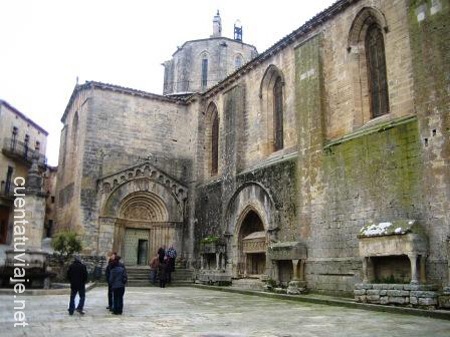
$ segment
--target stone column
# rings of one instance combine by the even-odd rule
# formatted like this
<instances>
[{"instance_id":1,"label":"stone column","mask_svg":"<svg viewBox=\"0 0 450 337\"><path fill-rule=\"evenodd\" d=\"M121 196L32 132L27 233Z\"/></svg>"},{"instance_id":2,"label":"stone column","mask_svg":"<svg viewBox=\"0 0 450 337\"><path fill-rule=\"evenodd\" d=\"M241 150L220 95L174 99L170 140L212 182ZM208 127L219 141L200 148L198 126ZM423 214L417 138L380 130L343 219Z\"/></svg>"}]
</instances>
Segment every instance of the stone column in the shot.
<instances>
[{"instance_id":1,"label":"stone column","mask_svg":"<svg viewBox=\"0 0 450 337\"><path fill-rule=\"evenodd\" d=\"M216 270L219 270L220 268L220 253L218 252L215 253L216 257Z\"/></svg>"},{"instance_id":2,"label":"stone column","mask_svg":"<svg viewBox=\"0 0 450 337\"><path fill-rule=\"evenodd\" d=\"M24 199L25 203L24 208L26 212L26 219L28 222L26 235L28 239L27 244L29 250L41 250L41 244L43 236L45 213L45 193L42 192L42 178L39 169L37 159L34 157L32 166L29 171L26 183L26 190Z\"/></svg>"},{"instance_id":3,"label":"stone column","mask_svg":"<svg viewBox=\"0 0 450 337\"><path fill-rule=\"evenodd\" d=\"M426 258L428 258L424 255L421 255L420 258L420 282L423 284L427 283L426 282Z\"/></svg>"},{"instance_id":4,"label":"stone column","mask_svg":"<svg viewBox=\"0 0 450 337\"><path fill-rule=\"evenodd\" d=\"M303 282L305 280L304 277L304 268L305 260L303 259L301 260L300 261L299 278L299 280Z\"/></svg>"},{"instance_id":5,"label":"stone column","mask_svg":"<svg viewBox=\"0 0 450 337\"><path fill-rule=\"evenodd\" d=\"M368 257L363 257L362 260L363 279L363 283L367 283L369 282L368 273Z\"/></svg>"},{"instance_id":6,"label":"stone column","mask_svg":"<svg viewBox=\"0 0 450 337\"><path fill-rule=\"evenodd\" d=\"M204 268L204 254L200 254L200 266L201 264L200 269L203 270Z\"/></svg>"},{"instance_id":7,"label":"stone column","mask_svg":"<svg viewBox=\"0 0 450 337\"><path fill-rule=\"evenodd\" d=\"M411 270L411 284L417 284L419 283L418 279L417 260L417 254L408 254L409 260L410 258Z\"/></svg>"},{"instance_id":8,"label":"stone column","mask_svg":"<svg viewBox=\"0 0 450 337\"><path fill-rule=\"evenodd\" d=\"M298 271L298 264L300 260L296 259L298 260L292 260L293 272L293 281L297 281L300 280Z\"/></svg>"}]
</instances>

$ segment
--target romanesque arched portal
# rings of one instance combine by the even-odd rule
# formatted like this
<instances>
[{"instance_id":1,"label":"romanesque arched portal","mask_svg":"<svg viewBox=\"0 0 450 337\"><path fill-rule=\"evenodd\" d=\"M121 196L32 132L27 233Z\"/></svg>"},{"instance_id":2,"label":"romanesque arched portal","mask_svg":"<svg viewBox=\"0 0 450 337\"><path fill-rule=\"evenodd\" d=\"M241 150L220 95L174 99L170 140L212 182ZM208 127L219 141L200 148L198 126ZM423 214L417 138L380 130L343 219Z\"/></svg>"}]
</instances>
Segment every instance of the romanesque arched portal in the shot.
<instances>
[{"instance_id":1,"label":"romanesque arched portal","mask_svg":"<svg viewBox=\"0 0 450 337\"><path fill-rule=\"evenodd\" d=\"M101 214L99 221L99 252L104 253L110 250L117 251L122 257L126 265L146 265L160 246L168 246L173 244L181 256L182 249L186 192L186 188L160 171L149 165L142 165L106 178L102 181Z\"/></svg>"}]
</instances>

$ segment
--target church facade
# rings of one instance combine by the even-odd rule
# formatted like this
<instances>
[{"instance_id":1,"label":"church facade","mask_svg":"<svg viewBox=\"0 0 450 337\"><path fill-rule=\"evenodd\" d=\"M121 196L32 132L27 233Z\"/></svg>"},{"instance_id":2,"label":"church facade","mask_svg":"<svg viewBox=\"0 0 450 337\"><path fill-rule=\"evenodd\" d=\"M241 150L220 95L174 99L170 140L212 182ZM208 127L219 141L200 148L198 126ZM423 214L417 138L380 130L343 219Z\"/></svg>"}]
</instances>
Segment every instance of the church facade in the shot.
<instances>
[{"instance_id":1,"label":"church facade","mask_svg":"<svg viewBox=\"0 0 450 337\"><path fill-rule=\"evenodd\" d=\"M215 16L213 35L208 39L188 41L165 63L164 96L98 82L89 82L75 87L63 116L57 186L57 227L75 229L83 238L85 255L102 255L111 250L117 250L128 265L145 264L160 246L174 244L182 258L206 280L272 280L287 284L295 279L313 290L347 294L362 280L433 283L443 287L449 282L450 188L450 97L449 3L444 1L340 0L260 54L241 40L220 37L220 15Z\"/></svg>"}]
</instances>

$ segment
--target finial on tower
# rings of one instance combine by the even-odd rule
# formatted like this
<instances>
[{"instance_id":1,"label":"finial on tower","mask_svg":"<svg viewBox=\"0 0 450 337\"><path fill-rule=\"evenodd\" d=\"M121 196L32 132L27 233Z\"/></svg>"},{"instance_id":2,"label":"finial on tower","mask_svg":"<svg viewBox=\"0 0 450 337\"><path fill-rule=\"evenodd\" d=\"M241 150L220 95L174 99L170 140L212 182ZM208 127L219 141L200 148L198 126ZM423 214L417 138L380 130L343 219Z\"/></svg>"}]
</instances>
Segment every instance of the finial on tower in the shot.
<instances>
[{"instance_id":1,"label":"finial on tower","mask_svg":"<svg viewBox=\"0 0 450 337\"><path fill-rule=\"evenodd\" d=\"M212 37L221 37L222 28L220 15L219 10L217 10L217 14L214 16L213 21L213 33Z\"/></svg>"}]
</instances>

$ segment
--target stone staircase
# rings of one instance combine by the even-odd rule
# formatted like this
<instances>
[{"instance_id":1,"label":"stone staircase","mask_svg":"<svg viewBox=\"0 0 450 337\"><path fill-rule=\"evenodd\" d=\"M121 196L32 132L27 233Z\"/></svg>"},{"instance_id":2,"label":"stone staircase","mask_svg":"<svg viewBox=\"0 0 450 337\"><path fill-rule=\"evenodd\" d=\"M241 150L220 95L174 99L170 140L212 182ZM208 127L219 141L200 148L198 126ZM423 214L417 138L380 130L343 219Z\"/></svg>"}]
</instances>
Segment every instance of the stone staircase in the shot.
<instances>
[{"instance_id":1,"label":"stone staircase","mask_svg":"<svg viewBox=\"0 0 450 337\"><path fill-rule=\"evenodd\" d=\"M127 268L128 278L128 282L127 286L136 287L143 287L152 286L152 285L149 279L149 275L150 271L149 267L145 266L129 266L125 268ZM172 281L171 285L176 286L188 285L193 284L193 270L187 269L176 269L172 274Z\"/></svg>"}]
</instances>

